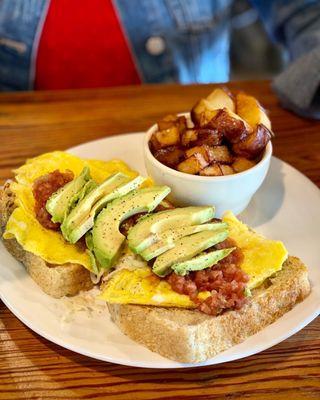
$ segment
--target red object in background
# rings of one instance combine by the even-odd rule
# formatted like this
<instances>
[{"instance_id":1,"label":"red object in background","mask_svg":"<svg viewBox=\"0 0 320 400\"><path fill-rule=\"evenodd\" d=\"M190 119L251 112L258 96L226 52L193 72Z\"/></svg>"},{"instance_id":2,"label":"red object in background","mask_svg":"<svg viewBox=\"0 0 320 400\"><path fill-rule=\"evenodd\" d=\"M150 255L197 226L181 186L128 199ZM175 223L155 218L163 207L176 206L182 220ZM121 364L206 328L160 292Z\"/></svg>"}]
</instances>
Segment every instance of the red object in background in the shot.
<instances>
[{"instance_id":1,"label":"red object in background","mask_svg":"<svg viewBox=\"0 0 320 400\"><path fill-rule=\"evenodd\" d=\"M47 16L40 39L36 61L35 89L52 89L85 88L112 86L140 83L140 79L119 21L112 4L111 0L61 0L51 0Z\"/></svg>"}]
</instances>

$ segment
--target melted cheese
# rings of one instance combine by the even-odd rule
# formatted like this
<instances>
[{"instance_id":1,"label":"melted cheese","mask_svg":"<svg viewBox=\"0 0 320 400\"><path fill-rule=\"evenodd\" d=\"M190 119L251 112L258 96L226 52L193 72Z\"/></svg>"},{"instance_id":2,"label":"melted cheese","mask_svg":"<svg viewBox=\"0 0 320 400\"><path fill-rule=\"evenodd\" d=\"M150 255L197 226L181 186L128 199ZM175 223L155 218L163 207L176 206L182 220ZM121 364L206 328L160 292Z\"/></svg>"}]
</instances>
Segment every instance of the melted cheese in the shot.
<instances>
[{"instance_id":1,"label":"melted cheese","mask_svg":"<svg viewBox=\"0 0 320 400\"><path fill-rule=\"evenodd\" d=\"M185 308L195 308L195 304L186 296L174 292L166 281L160 279L152 273L151 269L145 266L132 270L126 269L124 263L119 270L113 273L112 277L105 284L100 297L110 303L127 304L138 304ZM282 242L267 239L250 230L246 225L242 223L231 213L227 213L222 220L229 224L230 237L236 240L238 246L242 249L244 256L244 260L241 268L251 277L247 287L251 289L259 285L266 279L281 269L283 263L287 257L287 251ZM210 295L208 292L201 292L198 297L203 300Z\"/></svg>"},{"instance_id":2,"label":"melted cheese","mask_svg":"<svg viewBox=\"0 0 320 400\"><path fill-rule=\"evenodd\" d=\"M8 221L4 235L5 239L15 238L24 249L40 257L50 263L54 264L77 263L83 265L90 270L91 266L88 254L78 246L67 243L63 238L61 233L44 228L35 218L34 207L34 198L32 192L32 183L39 177L57 169L63 172L70 169L77 177L85 166L89 167L92 178L99 183L115 172L122 172L133 178L138 174L129 168L125 163L119 160L104 161L92 160L84 160L70 154L60 151L56 151L51 153L47 153L35 158L28 160L26 164L14 171L16 175L16 182L11 183L11 187L16 196L15 202L17 207L13 212Z\"/></svg>"}]
</instances>

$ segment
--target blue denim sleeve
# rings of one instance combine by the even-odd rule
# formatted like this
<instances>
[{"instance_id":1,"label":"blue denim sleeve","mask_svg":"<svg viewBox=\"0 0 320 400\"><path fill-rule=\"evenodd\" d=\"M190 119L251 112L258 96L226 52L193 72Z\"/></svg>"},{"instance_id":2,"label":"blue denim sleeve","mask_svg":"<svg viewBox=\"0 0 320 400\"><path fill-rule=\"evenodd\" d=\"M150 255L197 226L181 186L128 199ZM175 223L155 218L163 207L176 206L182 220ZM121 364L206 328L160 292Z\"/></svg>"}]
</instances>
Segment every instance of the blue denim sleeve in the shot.
<instances>
[{"instance_id":1,"label":"blue denim sleeve","mask_svg":"<svg viewBox=\"0 0 320 400\"><path fill-rule=\"evenodd\" d=\"M177 81L183 83L191 83L226 82L229 77L229 16L231 0L114 0L115 4L141 75L143 82L168 82Z\"/></svg>"},{"instance_id":2,"label":"blue denim sleeve","mask_svg":"<svg viewBox=\"0 0 320 400\"><path fill-rule=\"evenodd\" d=\"M284 46L288 51L291 61L289 65L280 75L276 77L273 83L273 87L284 106L303 116L320 119L320 98L319 94L320 80L320 4L319 0L275 0L267 1L251 0L259 11L268 31L273 38Z\"/></svg>"},{"instance_id":3,"label":"blue denim sleeve","mask_svg":"<svg viewBox=\"0 0 320 400\"><path fill-rule=\"evenodd\" d=\"M33 50L38 27L47 5L48 0L0 0L0 90L27 90L33 87Z\"/></svg>"}]
</instances>

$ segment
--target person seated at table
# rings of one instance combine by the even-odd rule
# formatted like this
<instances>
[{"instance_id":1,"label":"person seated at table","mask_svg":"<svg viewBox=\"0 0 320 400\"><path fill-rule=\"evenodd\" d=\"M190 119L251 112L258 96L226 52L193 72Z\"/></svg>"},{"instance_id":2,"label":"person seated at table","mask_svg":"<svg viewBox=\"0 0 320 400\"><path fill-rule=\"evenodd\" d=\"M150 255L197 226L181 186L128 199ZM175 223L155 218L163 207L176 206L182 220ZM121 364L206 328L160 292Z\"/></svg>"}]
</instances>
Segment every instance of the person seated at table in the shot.
<instances>
[{"instance_id":1,"label":"person seated at table","mask_svg":"<svg viewBox=\"0 0 320 400\"><path fill-rule=\"evenodd\" d=\"M230 10L232 0L142 0L0 0L0 90L56 89L101 87L130 84L179 82L184 84L195 83L226 82L229 78L229 60ZM291 63L273 82L273 86L285 106L302 115L320 118L320 102L318 91L320 80L320 2L316 0L251 0L252 4L259 13L271 38L284 46L289 52Z\"/></svg>"}]
</instances>

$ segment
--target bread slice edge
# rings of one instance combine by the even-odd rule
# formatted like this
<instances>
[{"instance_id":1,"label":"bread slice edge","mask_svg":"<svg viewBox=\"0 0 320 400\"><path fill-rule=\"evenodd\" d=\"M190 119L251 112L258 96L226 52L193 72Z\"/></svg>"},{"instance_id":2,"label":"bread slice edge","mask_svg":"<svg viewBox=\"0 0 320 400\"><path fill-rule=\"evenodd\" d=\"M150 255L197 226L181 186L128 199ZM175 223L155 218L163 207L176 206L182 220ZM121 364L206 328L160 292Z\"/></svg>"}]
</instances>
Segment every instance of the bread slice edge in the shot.
<instances>
[{"instance_id":1,"label":"bread slice edge","mask_svg":"<svg viewBox=\"0 0 320 400\"><path fill-rule=\"evenodd\" d=\"M306 266L297 258L290 256L284 264L282 270L269 279L268 286L254 290L251 301L240 310L227 312L217 317L208 316L195 310L134 305L108 304L108 308L112 319L122 332L135 341L155 352L174 361L185 363L195 363L204 361L233 346L242 342L252 335L274 322L294 307L294 305L306 298L310 292L310 285Z\"/></svg>"}]
</instances>

